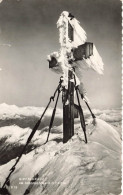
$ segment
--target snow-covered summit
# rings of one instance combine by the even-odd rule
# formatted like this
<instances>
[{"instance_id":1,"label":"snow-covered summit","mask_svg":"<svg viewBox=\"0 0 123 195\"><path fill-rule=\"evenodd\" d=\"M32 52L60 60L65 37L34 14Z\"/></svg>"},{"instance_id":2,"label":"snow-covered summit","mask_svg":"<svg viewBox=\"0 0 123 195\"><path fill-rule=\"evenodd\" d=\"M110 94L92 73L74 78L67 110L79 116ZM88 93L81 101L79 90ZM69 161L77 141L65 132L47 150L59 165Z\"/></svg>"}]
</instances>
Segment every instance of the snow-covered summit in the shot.
<instances>
[{"instance_id":1,"label":"snow-covered summit","mask_svg":"<svg viewBox=\"0 0 123 195\"><path fill-rule=\"evenodd\" d=\"M11 185L8 190L10 191L12 195L22 195L26 190L30 192L30 194L67 195L72 194L70 195L91 194L120 194L121 176L121 130L120 126L121 122L121 113L120 109L114 109L100 110L94 109L93 111L97 118L95 127L91 122L92 120L88 110L84 110L84 115L88 124L87 129L88 144L83 143L84 138L79 119L75 119L75 134L69 142L65 144L62 143L63 136L62 115L62 109L57 109L55 120L51 132L48 143L44 146L47 137L48 127L51 118L52 108L50 108L46 113L39 128L35 134L17 166L16 170L12 175L10 181ZM24 106L26 107L19 107L15 105L8 105L4 103L0 105L0 163L0 182L3 183L10 169L14 164L17 157L20 153L32 129L42 113L44 108ZM34 176L38 179L30 185L30 181Z\"/></svg>"},{"instance_id":2,"label":"snow-covered summit","mask_svg":"<svg viewBox=\"0 0 123 195\"><path fill-rule=\"evenodd\" d=\"M37 140L40 145L38 148L36 148L27 154L22 156L22 158L18 164L16 170L12 175L10 181L10 186L8 189L12 195L17 195L28 194L36 195L38 194L63 195L98 194L119 194L121 191L120 187L121 185L121 142L120 137L118 133L115 129L105 122L100 119L96 119L96 127L91 123L87 126L88 144L85 144L83 140L84 136L80 127L80 123L76 123L75 128L75 135L70 141L65 144L62 143L62 134L55 133L51 133L50 141L46 145L42 145L42 141L43 143L46 135L45 132L37 135ZM15 160L15 158L6 164L0 167L0 181L3 182ZM37 141L34 138L33 142ZM11 186L16 186L12 188Z\"/></svg>"}]
</instances>

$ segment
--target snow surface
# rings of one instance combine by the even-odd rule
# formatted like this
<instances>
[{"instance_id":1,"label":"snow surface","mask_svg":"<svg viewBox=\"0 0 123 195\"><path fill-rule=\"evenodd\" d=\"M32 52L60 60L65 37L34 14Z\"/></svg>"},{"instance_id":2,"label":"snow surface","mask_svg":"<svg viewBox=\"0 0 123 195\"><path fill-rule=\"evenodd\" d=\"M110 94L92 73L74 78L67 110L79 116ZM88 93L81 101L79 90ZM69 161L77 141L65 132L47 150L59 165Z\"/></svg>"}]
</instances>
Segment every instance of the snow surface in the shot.
<instances>
[{"instance_id":1,"label":"snow surface","mask_svg":"<svg viewBox=\"0 0 123 195\"><path fill-rule=\"evenodd\" d=\"M75 119L75 134L69 142L65 144L62 143L62 122L60 125L57 120L51 131L49 142L45 145L42 144L46 141L48 127L47 126L48 122L47 121L50 116L52 109L50 108L47 113L44 123L44 127L38 130L31 141L30 146L17 165L16 169L12 175L10 181L11 185L8 189L12 195L22 195L26 190L33 195L43 194L52 195L69 195L106 194L120 194L121 190L121 146L120 129L121 115L119 110L93 110L97 117L96 122L94 126L87 110L84 113L88 122L87 129L88 144L85 144L82 130L80 124L79 119ZM29 118L36 114L38 119L44 108L24 107L20 108L14 105L11 106L3 103L0 107L0 119L3 121L9 120L15 117L14 124L10 123L11 124L0 128L0 146L0 156L5 157L1 152L3 152L9 160L6 162L2 161L0 168L0 182L3 183L9 172L9 169L13 166L18 154L19 154L31 131L30 124L25 129L16 125L18 117L22 119L22 123L26 121L22 117ZM58 109L56 116L58 120L62 121L62 110ZM35 180L30 184L30 180L35 176ZM107 120L112 122L110 124L104 121ZM104 120L101 120L104 116ZM7 155L11 155L8 158Z\"/></svg>"}]
</instances>

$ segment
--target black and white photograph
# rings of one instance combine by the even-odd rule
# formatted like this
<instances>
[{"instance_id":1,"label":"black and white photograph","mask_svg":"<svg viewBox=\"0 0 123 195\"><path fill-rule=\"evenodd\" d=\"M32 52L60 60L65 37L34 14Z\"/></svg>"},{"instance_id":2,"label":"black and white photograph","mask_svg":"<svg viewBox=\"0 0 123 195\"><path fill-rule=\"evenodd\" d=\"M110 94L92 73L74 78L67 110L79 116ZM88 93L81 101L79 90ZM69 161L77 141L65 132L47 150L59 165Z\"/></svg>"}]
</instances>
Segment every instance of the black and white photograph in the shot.
<instances>
[{"instance_id":1,"label":"black and white photograph","mask_svg":"<svg viewBox=\"0 0 123 195\"><path fill-rule=\"evenodd\" d=\"M0 195L110 195L122 195L122 48L122 0L0 0Z\"/></svg>"}]
</instances>

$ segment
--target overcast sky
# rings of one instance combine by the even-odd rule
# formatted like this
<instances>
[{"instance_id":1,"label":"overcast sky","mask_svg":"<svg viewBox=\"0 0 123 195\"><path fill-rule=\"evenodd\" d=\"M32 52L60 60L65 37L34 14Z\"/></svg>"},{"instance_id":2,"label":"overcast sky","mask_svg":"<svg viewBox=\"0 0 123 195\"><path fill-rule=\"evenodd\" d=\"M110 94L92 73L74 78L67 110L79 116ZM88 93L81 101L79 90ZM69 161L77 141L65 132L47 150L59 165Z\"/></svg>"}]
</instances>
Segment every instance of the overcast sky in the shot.
<instances>
[{"instance_id":1,"label":"overcast sky","mask_svg":"<svg viewBox=\"0 0 123 195\"><path fill-rule=\"evenodd\" d=\"M47 55L54 51L58 50L60 46L58 40L58 30L56 27L56 23L61 12L66 11L70 12L79 20L81 25L87 33L88 41L93 42L96 46L104 62L104 75L100 76L95 72L90 70L83 72L83 81L93 108L116 108L121 106L121 0L3 0L0 4L0 68L3 68L0 72L0 103L14 104L20 106L24 106L28 105L33 106L45 106L53 93L59 81L59 76L53 72L48 68Z\"/></svg>"}]
</instances>

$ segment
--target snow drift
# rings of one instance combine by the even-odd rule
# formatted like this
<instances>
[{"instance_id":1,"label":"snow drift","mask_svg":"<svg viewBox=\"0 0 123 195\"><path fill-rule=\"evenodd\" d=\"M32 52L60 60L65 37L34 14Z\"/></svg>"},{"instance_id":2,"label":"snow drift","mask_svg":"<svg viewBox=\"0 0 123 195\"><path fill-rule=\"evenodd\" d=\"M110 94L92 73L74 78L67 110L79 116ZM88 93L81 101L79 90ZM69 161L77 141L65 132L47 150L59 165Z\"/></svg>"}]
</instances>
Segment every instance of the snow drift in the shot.
<instances>
[{"instance_id":1,"label":"snow drift","mask_svg":"<svg viewBox=\"0 0 123 195\"><path fill-rule=\"evenodd\" d=\"M119 194L121 190L121 141L119 132L111 125L100 119L96 119L96 127L90 122L87 126L88 145L84 143L84 137L78 118L75 122L75 134L69 142L65 144L62 143L62 124L56 125L55 123L50 135L50 139L48 143L44 145L42 144L46 141L47 133L47 126L38 130L33 138L27 151L23 155L10 179L10 185L7 190L13 195L31 194L34 195L40 194L57 195L62 195L99 194ZM13 155L7 162L1 163L0 170L0 179L1 185L4 181L14 163L27 138L31 131L31 127L23 128L13 124L9 126L0 127L0 142L3 138L2 146L3 152L9 150L9 154L13 152ZM27 118L31 116L35 113L41 113L42 109L30 107L21 108L13 106L4 105L2 105L4 112L4 121L7 118L23 116L24 112ZM106 115L113 113L118 113L118 110L109 112L109 110L105 110ZM102 115L104 111L95 110L98 116ZM58 109L56 117L62 117L60 114L61 110ZM86 118L90 121L90 117L87 111L85 111ZM50 116L50 109L49 111L46 116ZM0 116L3 121L2 114L2 110ZM14 109L11 113L9 108Z\"/></svg>"},{"instance_id":2,"label":"snow drift","mask_svg":"<svg viewBox=\"0 0 123 195\"><path fill-rule=\"evenodd\" d=\"M51 107L47 112L43 120L43 126L41 125L34 136L18 164L10 179L10 185L7 190L13 195L32 194L62 195L99 194L119 194L121 190L121 135L120 122L121 124L121 114L119 109L105 110L93 110L97 117L95 126L91 123L91 119L89 111L84 109L84 114L86 118L87 126L88 145L84 143L84 138L79 119L75 119L75 134L69 142L65 144L62 143L62 109L57 109L56 115L56 119L49 138L50 138L48 143L44 145L47 137L48 126L52 111ZM1 184L5 181L10 169L14 164L17 157L20 153L32 129L33 124L29 122L35 117L34 124L36 120L38 120L44 109L45 108L27 107L22 107L20 108L14 105L0 104L0 157L0 180ZM104 122L102 119L109 122ZM20 124L18 121L19 118Z\"/></svg>"}]
</instances>

